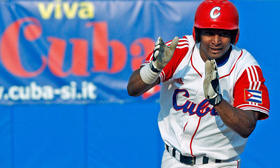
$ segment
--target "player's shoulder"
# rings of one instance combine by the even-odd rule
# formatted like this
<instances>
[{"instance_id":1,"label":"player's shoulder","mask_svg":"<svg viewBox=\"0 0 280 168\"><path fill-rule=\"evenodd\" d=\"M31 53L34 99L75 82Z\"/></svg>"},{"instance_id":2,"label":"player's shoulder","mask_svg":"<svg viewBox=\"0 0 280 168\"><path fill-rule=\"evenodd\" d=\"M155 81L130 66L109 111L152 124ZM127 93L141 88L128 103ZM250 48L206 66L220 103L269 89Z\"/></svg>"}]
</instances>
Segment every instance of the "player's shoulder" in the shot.
<instances>
[{"instance_id":1,"label":"player's shoulder","mask_svg":"<svg viewBox=\"0 0 280 168\"><path fill-rule=\"evenodd\" d=\"M238 64L242 66L242 67L246 67L254 65L260 66L259 65L257 61L251 53L247 50L243 48L240 48L236 46L233 46L232 51L232 55L234 55L235 60L236 58L237 64Z\"/></svg>"},{"instance_id":2,"label":"player's shoulder","mask_svg":"<svg viewBox=\"0 0 280 168\"><path fill-rule=\"evenodd\" d=\"M193 48L193 47L195 43L191 35L186 35L184 36L180 38L179 37L178 44L174 53L173 57L178 58L180 60L190 54L187 53L190 53L191 49L189 48ZM172 40L170 42L169 40L166 44L168 47L171 44Z\"/></svg>"},{"instance_id":3,"label":"player's shoulder","mask_svg":"<svg viewBox=\"0 0 280 168\"><path fill-rule=\"evenodd\" d=\"M252 71L256 69L258 69L259 72L261 72L261 68L259 64L253 55L247 50L243 48L244 49L239 48L235 46L234 45L232 52L233 53L236 55L236 60L235 67L237 78L239 78L243 72L248 71Z\"/></svg>"},{"instance_id":4,"label":"player's shoulder","mask_svg":"<svg viewBox=\"0 0 280 168\"><path fill-rule=\"evenodd\" d=\"M176 46L176 50L188 50L193 44L194 46L194 41L192 36L190 35L184 35L184 36L179 38L177 48ZM170 41L166 42L166 45L169 46L170 46L170 45L172 41L171 39Z\"/></svg>"},{"instance_id":5,"label":"player's shoulder","mask_svg":"<svg viewBox=\"0 0 280 168\"><path fill-rule=\"evenodd\" d=\"M163 70L161 74L161 79L162 81L166 81L172 77L176 70L180 67L181 67L185 66L185 62L188 62L183 60L188 60L191 54L190 54L191 49L189 48L193 48L193 43L192 38L189 37L191 36L184 36L180 38L179 39L178 44L170 61ZM171 44L171 41L170 41L165 44L168 46ZM184 62L184 64L181 63Z\"/></svg>"}]
</instances>

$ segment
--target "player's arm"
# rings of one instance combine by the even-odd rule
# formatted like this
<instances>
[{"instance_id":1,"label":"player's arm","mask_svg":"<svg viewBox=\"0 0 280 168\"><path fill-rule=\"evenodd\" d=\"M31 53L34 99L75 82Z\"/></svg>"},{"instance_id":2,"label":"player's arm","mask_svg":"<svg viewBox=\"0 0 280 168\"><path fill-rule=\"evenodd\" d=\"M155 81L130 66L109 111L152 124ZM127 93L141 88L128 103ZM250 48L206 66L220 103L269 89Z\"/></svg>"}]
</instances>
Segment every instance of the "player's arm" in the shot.
<instances>
[{"instance_id":1,"label":"player's arm","mask_svg":"<svg viewBox=\"0 0 280 168\"><path fill-rule=\"evenodd\" d=\"M205 64L205 78L203 86L205 97L208 99L209 103L213 105L216 111L217 111L224 123L235 131L241 136L245 138L247 138L253 131L255 129L256 123L259 118L260 113L258 112L248 110L244 110L237 108L234 107L222 98L222 95L220 94L219 87L219 79L216 64L214 60L207 60Z\"/></svg>"},{"instance_id":2,"label":"player's arm","mask_svg":"<svg viewBox=\"0 0 280 168\"><path fill-rule=\"evenodd\" d=\"M178 37L175 37L172 41L170 45L171 46L166 46L162 39L159 37L155 45L155 47L152 55L153 59L150 63L145 65L139 69L135 71L134 71L129 80L127 87L128 94L132 96L138 96L144 93L151 88L156 85L160 83L160 80L159 75L162 70L167 64L171 59L177 46L178 42Z\"/></svg>"},{"instance_id":3,"label":"player's arm","mask_svg":"<svg viewBox=\"0 0 280 168\"><path fill-rule=\"evenodd\" d=\"M155 82L151 84L146 84L141 78L140 73L140 69L139 69L135 71L134 71L130 77L127 87L128 94L131 96L139 96L141 95L156 85L160 83L160 79L158 76Z\"/></svg>"},{"instance_id":4,"label":"player's arm","mask_svg":"<svg viewBox=\"0 0 280 168\"><path fill-rule=\"evenodd\" d=\"M236 132L241 136L245 138L246 138L252 133L255 128L257 121L259 117L259 112L254 111L250 110L244 110L237 108L236 108L231 105L226 101L222 99L220 103L219 104L214 106L214 107L218 113L225 124Z\"/></svg>"}]
</instances>

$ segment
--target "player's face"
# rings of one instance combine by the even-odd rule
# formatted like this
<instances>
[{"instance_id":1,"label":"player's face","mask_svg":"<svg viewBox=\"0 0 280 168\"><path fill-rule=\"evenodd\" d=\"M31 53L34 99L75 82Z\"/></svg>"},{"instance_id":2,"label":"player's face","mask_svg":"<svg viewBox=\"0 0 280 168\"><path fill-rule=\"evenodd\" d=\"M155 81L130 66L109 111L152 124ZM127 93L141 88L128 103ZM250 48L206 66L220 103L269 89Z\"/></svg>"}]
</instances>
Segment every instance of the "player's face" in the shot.
<instances>
[{"instance_id":1,"label":"player's face","mask_svg":"<svg viewBox=\"0 0 280 168\"><path fill-rule=\"evenodd\" d=\"M227 30L215 29L201 29L200 34L200 52L201 56L204 61L208 59L215 59L220 58L227 52L230 47L231 43L231 32Z\"/></svg>"}]
</instances>

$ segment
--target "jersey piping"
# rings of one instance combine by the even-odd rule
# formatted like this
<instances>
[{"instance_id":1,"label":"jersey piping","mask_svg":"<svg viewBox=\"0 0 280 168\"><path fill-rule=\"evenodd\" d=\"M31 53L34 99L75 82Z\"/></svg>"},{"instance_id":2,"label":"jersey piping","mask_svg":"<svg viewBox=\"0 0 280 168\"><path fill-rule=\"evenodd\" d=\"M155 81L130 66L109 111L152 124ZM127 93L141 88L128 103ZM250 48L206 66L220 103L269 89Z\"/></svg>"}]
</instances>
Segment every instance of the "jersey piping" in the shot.
<instances>
[{"instance_id":1,"label":"jersey piping","mask_svg":"<svg viewBox=\"0 0 280 168\"><path fill-rule=\"evenodd\" d=\"M191 59L190 57L191 61L191 64L194 69L198 74L201 78L202 77L202 73L201 75L198 70L197 70L193 64L193 56L194 48L196 47L193 47L191 55Z\"/></svg>"},{"instance_id":2,"label":"jersey piping","mask_svg":"<svg viewBox=\"0 0 280 168\"><path fill-rule=\"evenodd\" d=\"M243 54L243 50L241 50L241 54L240 55L234 64L234 65L228 74L225 75L220 77L219 79L221 79L230 75L234 69L236 65L236 64Z\"/></svg>"},{"instance_id":3,"label":"jersey piping","mask_svg":"<svg viewBox=\"0 0 280 168\"><path fill-rule=\"evenodd\" d=\"M195 136L195 134L196 134L200 124L201 118L200 116L199 119L197 127L193 135L192 136L190 143L190 151L192 156L194 157L192 149L192 143Z\"/></svg>"}]
</instances>

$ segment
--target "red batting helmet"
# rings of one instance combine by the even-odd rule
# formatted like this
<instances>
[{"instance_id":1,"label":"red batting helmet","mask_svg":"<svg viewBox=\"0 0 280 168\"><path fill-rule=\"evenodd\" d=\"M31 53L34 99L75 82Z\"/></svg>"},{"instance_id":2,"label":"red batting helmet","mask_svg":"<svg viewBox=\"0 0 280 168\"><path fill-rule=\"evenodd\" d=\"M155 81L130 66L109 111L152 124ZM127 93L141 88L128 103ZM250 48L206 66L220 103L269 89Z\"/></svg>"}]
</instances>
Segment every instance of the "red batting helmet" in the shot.
<instances>
[{"instance_id":1,"label":"red batting helmet","mask_svg":"<svg viewBox=\"0 0 280 168\"><path fill-rule=\"evenodd\" d=\"M198 7L196 11L194 24L194 28L202 29L207 28L219 29L230 30L236 30L237 32L236 36L233 43L237 43L239 34L239 19L238 12L236 8L232 3L227 0L204 0ZM193 36L195 40L196 34L195 30L194 29Z\"/></svg>"}]
</instances>

